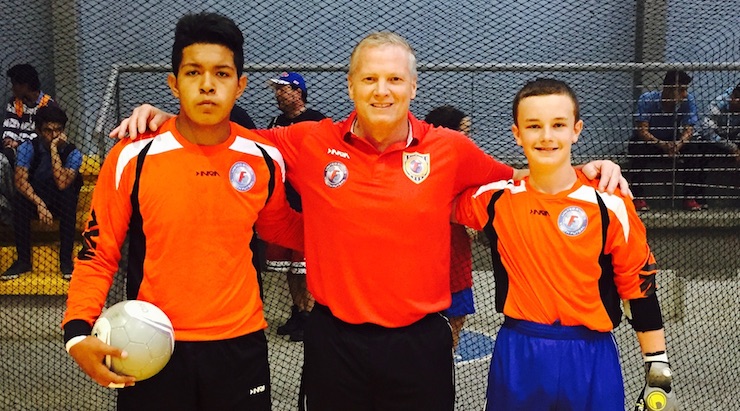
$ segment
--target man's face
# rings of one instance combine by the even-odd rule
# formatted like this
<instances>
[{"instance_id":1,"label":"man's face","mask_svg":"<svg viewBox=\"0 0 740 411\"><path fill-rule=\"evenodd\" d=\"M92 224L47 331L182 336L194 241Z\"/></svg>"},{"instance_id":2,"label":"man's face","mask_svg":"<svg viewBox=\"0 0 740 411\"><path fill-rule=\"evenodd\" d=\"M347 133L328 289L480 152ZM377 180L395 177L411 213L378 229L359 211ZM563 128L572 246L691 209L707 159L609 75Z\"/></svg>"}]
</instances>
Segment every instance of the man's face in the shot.
<instances>
[{"instance_id":1,"label":"man's face","mask_svg":"<svg viewBox=\"0 0 740 411\"><path fill-rule=\"evenodd\" d=\"M236 100L243 92L247 83L246 75L238 76L234 61L233 52L224 46L215 44L202 44L198 43L185 47L177 76L171 73L168 77L168 83L174 96L180 100L181 115L185 116L194 123L203 126L215 125L228 120L233 106Z\"/></svg>"},{"instance_id":2,"label":"man's face","mask_svg":"<svg viewBox=\"0 0 740 411\"><path fill-rule=\"evenodd\" d=\"M37 130L45 143L48 147L52 141L61 135L64 131L64 125L60 123L52 122L48 122L39 126Z\"/></svg>"},{"instance_id":3,"label":"man's face","mask_svg":"<svg viewBox=\"0 0 740 411\"><path fill-rule=\"evenodd\" d=\"M667 92L667 96L664 97L673 102L678 103L686 100L688 96L688 85L677 85L675 86L664 86Z\"/></svg>"},{"instance_id":4,"label":"man's face","mask_svg":"<svg viewBox=\"0 0 740 411\"><path fill-rule=\"evenodd\" d=\"M26 106L31 107L35 106L36 102L35 94L30 88L27 84L12 83L12 92L15 98L20 99Z\"/></svg>"},{"instance_id":5,"label":"man's face","mask_svg":"<svg viewBox=\"0 0 740 411\"><path fill-rule=\"evenodd\" d=\"M359 121L371 126L394 127L406 122L411 101L416 97L417 79L411 72L409 62L410 55L408 51L400 46L394 45L384 45L382 46L367 46L360 49L353 72L348 75L348 90L350 99L354 101L355 107Z\"/></svg>"},{"instance_id":6,"label":"man's face","mask_svg":"<svg viewBox=\"0 0 740 411\"><path fill-rule=\"evenodd\" d=\"M735 113L740 113L740 95L735 96L733 94L729 102L729 111Z\"/></svg>"},{"instance_id":7,"label":"man's face","mask_svg":"<svg viewBox=\"0 0 740 411\"><path fill-rule=\"evenodd\" d=\"M512 132L518 145L522 146L530 166L540 165L561 166L566 164L570 165L571 145L576 142L583 127L583 121L575 121L575 108L573 100L568 95L558 94L527 97L519 101L517 123L512 126Z\"/></svg>"},{"instance_id":8,"label":"man's face","mask_svg":"<svg viewBox=\"0 0 740 411\"><path fill-rule=\"evenodd\" d=\"M276 84L273 86L278 107L283 112L288 112L294 110L302 101L302 91L299 87L294 89L290 84Z\"/></svg>"}]
</instances>

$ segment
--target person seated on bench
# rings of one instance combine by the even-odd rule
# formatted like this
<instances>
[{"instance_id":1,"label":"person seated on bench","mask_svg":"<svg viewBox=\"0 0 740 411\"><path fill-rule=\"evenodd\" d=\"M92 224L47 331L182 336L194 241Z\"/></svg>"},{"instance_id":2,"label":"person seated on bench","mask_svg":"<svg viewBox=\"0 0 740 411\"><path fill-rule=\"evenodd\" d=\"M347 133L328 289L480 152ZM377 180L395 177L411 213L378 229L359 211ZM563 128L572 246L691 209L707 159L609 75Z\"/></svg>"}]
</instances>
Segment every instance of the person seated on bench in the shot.
<instances>
[{"instance_id":1,"label":"person seated on bench","mask_svg":"<svg viewBox=\"0 0 740 411\"><path fill-rule=\"evenodd\" d=\"M0 276L0 280L11 280L31 271L31 219L37 217L42 223L50 225L54 216L59 219L60 243L60 269L65 280L70 280L73 269L72 256L76 219L76 211L79 192L82 185L82 178L79 172L82 162L82 154L74 145L67 142L67 137L64 131L68 118L63 110L57 106L47 106L39 109L36 118L36 128L39 137L22 143L18 148L15 172L15 184L17 192L14 199L14 209L13 222L18 259Z\"/></svg>"}]
</instances>

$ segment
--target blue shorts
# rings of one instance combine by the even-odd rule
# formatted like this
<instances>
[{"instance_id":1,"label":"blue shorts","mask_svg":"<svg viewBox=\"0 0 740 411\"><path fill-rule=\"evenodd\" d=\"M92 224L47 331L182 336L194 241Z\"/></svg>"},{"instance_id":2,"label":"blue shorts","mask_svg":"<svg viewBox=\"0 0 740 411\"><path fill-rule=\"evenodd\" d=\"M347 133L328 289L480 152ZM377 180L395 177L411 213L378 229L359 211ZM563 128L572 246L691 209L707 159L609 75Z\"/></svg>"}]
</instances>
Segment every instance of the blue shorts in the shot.
<instances>
[{"instance_id":1,"label":"blue shorts","mask_svg":"<svg viewBox=\"0 0 740 411\"><path fill-rule=\"evenodd\" d=\"M463 290L452 294L452 300L451 305L448 309L443 311L442 314L449 318L452 317L459 317L475 313L473 293L471 288L467 288Z\"/></svg>"},{"instance_id":2,"label":"blue shorts","mask_svg":"<svg viewBox=\"0 0 740 411\"><path fill-rule=\"evenodd\" d=\"M625 409L624 389L616 341L611 333L593 331L581 326L573 327L540 324L512 319L507 317L496 339L489 375L486 410L585 410L621 411Z\"/></svg>"}]
</instances>

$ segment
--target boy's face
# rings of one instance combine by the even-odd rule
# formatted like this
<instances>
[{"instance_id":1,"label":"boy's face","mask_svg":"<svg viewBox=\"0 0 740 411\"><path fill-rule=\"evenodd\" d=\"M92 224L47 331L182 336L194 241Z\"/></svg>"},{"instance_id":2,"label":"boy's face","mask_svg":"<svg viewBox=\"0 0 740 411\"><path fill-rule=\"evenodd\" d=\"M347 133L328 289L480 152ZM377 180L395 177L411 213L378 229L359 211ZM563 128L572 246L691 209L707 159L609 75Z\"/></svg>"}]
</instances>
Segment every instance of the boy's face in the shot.
<instances>
[{"instance_id":1,"label":"boy's face","mask_svg":"<svg viewBox=\"0 0 740 411\"><path fill-rule=\"evenodd\" d=\"M20 99L26 106L31 107L35 107L36 100L34 94L35 94L27 84L16 83L12 83L12 92L15 98Z\"/></svg>"},{"instance_id":2,"label":"boy's face","mask_svg":"<svg viewBox=\"0 0 740 411\"><path fill-rule=\"evenodd\" d=\"M60 123L52 122L46 122L39 126L37 130L42 137L47 147L49 146L52 141L61 135L64 131L64 125Z\"/></svg>"},{"instance_id":3,"label":"boy's face","mask_svg":"<svg viewBox=\"0 0 740 411\"><path fill-rule=\"evenodd\" d=\"M184 47L182 58L176 77L172 72L168 77L168 83L174 96L180 100L180 113L190 119L193 123L204 126L215 125L228 120L233 106L236 100L243 92L247 84L246 75L238 76L234 61L233 52L224 46L216 44L203 44L199 43Z\"/></svg>"},{"instance_id":4,"label":"boy's face","mask_svg":"<svg viewBox=\"0 0 740 411\"><path fill-rule=\"evenodd\" d=\"M517 144L521 146L530 164L549 165L557 166L570 163L571 145L576 142L583 127L583 121L575 121L575 104L569 96L562 94L526 97L519 102L517 122L511 127Z\"/></svg>"}]
</instances>

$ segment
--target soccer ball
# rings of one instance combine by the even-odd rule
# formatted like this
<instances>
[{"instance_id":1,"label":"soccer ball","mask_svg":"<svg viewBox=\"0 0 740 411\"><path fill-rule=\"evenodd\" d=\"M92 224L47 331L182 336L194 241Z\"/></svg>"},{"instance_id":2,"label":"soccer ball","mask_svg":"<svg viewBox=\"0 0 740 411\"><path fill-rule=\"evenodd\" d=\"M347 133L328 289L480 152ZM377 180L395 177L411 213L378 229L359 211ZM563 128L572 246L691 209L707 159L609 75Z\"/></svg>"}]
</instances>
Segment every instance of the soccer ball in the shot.
<instances>
[{"instance_id":1,"label":"soccer ball","mask_svg":"<svg viewBox=\"0 0 740 411\"><path fill-rule=\"evenodd\" d=\"M128 357L124 359L117 357L106 356L105 363L110 369L118 374L133 376L139 381L152 377L165 367L174 350L174 329L169 319L163 311L151 303L138 300L127 300L118 303L105 310L96 321L91 334L107 344L124 350L128 353Z\"/></svg>"}]
</instances>

